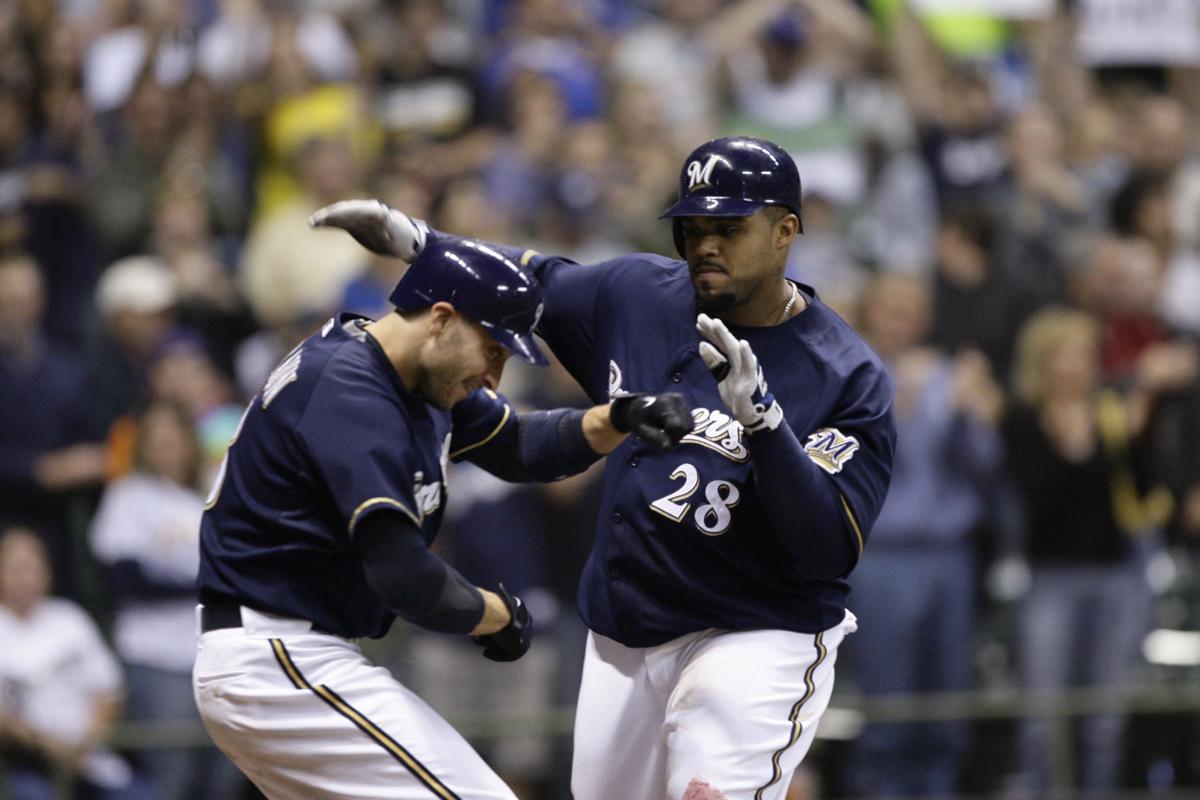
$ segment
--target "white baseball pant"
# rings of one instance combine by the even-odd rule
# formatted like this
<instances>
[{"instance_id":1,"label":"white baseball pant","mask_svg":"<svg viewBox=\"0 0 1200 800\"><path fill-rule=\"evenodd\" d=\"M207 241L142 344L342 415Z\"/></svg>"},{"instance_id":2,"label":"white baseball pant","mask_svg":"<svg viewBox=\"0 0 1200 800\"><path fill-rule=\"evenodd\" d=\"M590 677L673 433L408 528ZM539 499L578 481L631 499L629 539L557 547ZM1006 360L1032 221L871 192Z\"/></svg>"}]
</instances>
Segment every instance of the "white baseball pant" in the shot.
<instances>
[{"instance_id":1,"label":"white baseball pant","mask_svg":"<svg viewBox=\"0 0 1200 800\"><path fill-rule=\"evenodd\" d=\"M833 685L836 650L846 635L856 629L856 618L848 612L842 623L816 635L777 630L726 632L711 630L690 634L652 648L630 648L592 632L588 642L575 724L572 790L575 800L782 800L793 775L814 738L819 718L828 705Z\"/></svg>"},{"instance_id":2,"label":"white baseball pant","mask_svg":"<svg viewBox=\"0 0 1200 800\"><path fill-rule=\"evenodd\" d=\"M194 696L206 728L215 743L272 800L341 800L375 798L402 800L515 800L515 796L474 750L442 717L383 668L371 664L352 641L312 631L310 622L279 617L241 607L242 626L202 633L193 674Z\"/></svg>"}]
</instances>

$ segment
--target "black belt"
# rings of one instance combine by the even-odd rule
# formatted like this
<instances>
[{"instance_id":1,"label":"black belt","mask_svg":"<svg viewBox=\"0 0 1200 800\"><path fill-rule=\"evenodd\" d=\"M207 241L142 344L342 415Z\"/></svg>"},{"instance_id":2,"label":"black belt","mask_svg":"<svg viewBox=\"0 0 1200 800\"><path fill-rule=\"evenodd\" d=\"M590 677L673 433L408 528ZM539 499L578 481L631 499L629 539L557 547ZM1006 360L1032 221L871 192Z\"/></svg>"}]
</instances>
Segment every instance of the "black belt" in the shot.
<instances>
[{"instance_id":1,"label":"black belt","mask_svg":"<svg viewBox=\"0 0 1200 800\"><path fill-rule=\"evenodd\" d=\"M218 601L203 604L201 610L201 632L205 633L217 630L243 627L240 611L242 605L229 601ZM313 625L312 629L313 633L327 634L327 632Z\"/></svg>"},{"instance_id":2,"label":"black belt","mask_svg":"<svg viewBox=\"0 0 1200 800\"><path fill-rule=\"evenodd\" d=\"M231 628L238 628L243 626L240 611L241 605L226 601L219 601L214 603L205 603L201 610L201 630L205 633L212 631Z\"/></svg>"}]
</instances>

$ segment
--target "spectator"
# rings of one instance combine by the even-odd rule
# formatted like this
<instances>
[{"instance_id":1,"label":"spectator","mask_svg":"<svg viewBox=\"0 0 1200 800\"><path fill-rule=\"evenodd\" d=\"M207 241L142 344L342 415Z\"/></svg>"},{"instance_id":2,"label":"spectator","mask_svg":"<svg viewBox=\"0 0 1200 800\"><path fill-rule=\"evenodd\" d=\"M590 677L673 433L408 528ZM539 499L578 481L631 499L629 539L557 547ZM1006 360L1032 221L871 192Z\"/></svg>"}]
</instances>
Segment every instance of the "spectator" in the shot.
<instances>
[{"instance_id":1,"label":"spectator","mask_svg":"<svg viewBox=\"0 0 1200 800\"><path fill-rule=\"evenodd\" d=\"M890 142L877 133L868 137L864 143L867 187L862 205L857 209L847 234L858 258L880 270L927 275L935 263L935 244L938 222L937 203L932 177L926 163L909 143Z\"/></svg>"},{"instance_id":2,"label":"spectator","mask_svg":"<svg viewBox=\"0 0 1200 800\"><path fill-rule=\"evenodd\" d=\"M1096 322L1083 312L1051 307L1035 313L1020 331L1012 377L1017 402L1003 422L1011 469L1026 515L1023 555L1030 565L1031 585L1022 610L1018 647L1022 685L1034 691L1060 690L1072 686L1121 687L1129 684L1136 662L1137 648L1147 628L1150 597L1139 546L1150 541L1170 513L1170 498L1160 489L1151 490L1144 449L1135 446L1141 430L1134 426L1121 397L1100 387L1100 336ZM1125 720L1118 714L1088 716L1081 721L1080 785L1089 791L1112 791L1118 784ZM1047 784L1048 720L1030 717L1021 725L1012 789L1042 797Z\"/></svg>"},{"instance_id":3,"label":"spectator","mask_svg":"<svg viewBox=\"0 0 1200 800\"><path fill-rule=\"evenodd\" d=\"M600 113L602 100L602 78L597 64L604 32L589 6L568 0L515 0L493 51L482 66L482 81L485 98L504 97L516 82L528 75L536 75L551 81L562 101L567 118L572 121L592 118ZM489 108L492 118L504 116L500 109Z\"/></svg>"},{"instance_id":4,"label":"spectator","mask_svg":"<svg viewBox=\"0 0 1200 800\"><path fill-rule=\"evenodd\" d=\"M239 277L242 289L260 323L268 327L276 327L310 314L323 316L334 308L347 281L361 273L366 265L366 258L352 240L309 229L306 219L315 209L353 193L365 164L355 160L350 144L341 137L318 137L308 140L294 155L294 165L303 187L303 193L272 211L253 226L246 244ZM311 269L310 263L321 263L322 269Z\"/></svg>"},{"instance_id":5,"label":"spectator","mask_svg":"<svg viewBox=\"0 0 1200 800\"><path fill-rule=\"evenodd\" d=\"M850 91L873 44L870 18L850 0L799 1L753 29L747 23L740 26L748 37L742 42L728 42L726 59L731 93L730 112L722 124L725 129L776 141L793 155L808 190L816 189L839 206L854 205L863 199L866 177L864 156L847 104Z\"/></svg>"},{"instance_id":6,"label":"spectator","mask_svg":"<svg viewBox=\"0 0 1200 800\"><path fill-rule=\"evenodd\" d=\"M747 3L723 4L716 0L665 0L657 5L656 15L619 36L614 44L610 65L611 78L617 83L638 82L648 87L668 123L665 133L670 137L677 155L686 153L694 141L718 134L721 111L720 74L722 59L730 50L745 43L762 24L785 8L782 0L753 0Z\"/></svg>"},{"instance_id":7,"label":"spectator","mask_svg":"<svg viewBox=\"0 0 1200 800\"><path fill-rule=\"evenodd\" d=\"M88 169L93 166L100 147L99 133L84 102L81 89L67 76L56 83L44 82L37 97L35 116L41 123L34 132L23 158L24 187L23 214L26 227L24 246L43 268L49 305L56 310L46 321L48 334L66 344L78 347L84 339L100 265L99 244L87 213Z\"/></svg>"},{"instance_id":8,"label":"spectator","mask_svg":"<svg viewBox=\"0 0 1200 800\"><path fill-rule=\"evenodd\" d=\"M799 237L789 252L785 274L793 281L803 280L811 285L820 286L822 301L844 317L851 318L870 275L855 259L841 230L839 207L820 190L806 190L804 202L804 235Z\"/></svg>"},{"instance_id":9,"label":"spectator","mask_svg":"<svg viewBox=\"0 0 1200 800\"><path fill-rule=\"evenodd\" d=\"M566 145L570 115L561 88L549 77L531 70L512 76L504 96L506 103L504 110L509 131L496 144L491 157L481 171L489 200L496 206L506 209L509 217L521 230L532 231L538 218L551 207L543 198L550 196L558 159Z\"/></svg>"},{"instance_id":10,"label":"spectator","mask_svg":"<svg viewBox=\"0 0 1200 800\"><path fill-rule=\"evenodd\" d=\"M47 549L53 556L62 591L77 599L83 595L83 576L78 574L71 516L77 510L67 499L98 487L105 476L105 452L99 428L91 423L90 405L92 401L81 362L44 336L45 296L38 266L30 257L18 254L0 258L0 525L19 524L31 526L46 538Z\"/></svg>"},{"instance_id":11,"label":"spectator","mask_svg":"<svg viewBox=\"0 0 1200 800\"><path fill-rule=\"evenodd\" d=\"M153 353L176 327L178 295L177 281L169 269L158 259L146 256L133 256L115 262L106 269L99 280L96 296L99 324L89 343L88 365L93 392L89 404L98 425L107 428L117 417L135 410L146 398L146 374Z\"/></svg>"},{"instance_id":12,"label":"spectator","mask_svg":"<svg viewBox=\"0 0 1200 800\"><path fill-rule=\"evenodd\" d=\"M1000 236L991 209L981 204L960 203L946 209L940 219L936 247L937 257L934 284L934 315L932 340L944 350L953 354L966 347L982 352L1001 378L1006 377L1011 360L1013 332L1038 305L1033 293L998 266L997 242Z\"/></svg>"},{"instance_id":13,"label":"spectator","mask_svg":"<svg viewBox=\"0 0 1200 800\"><path fill-rule=\"evenodd\" d=\"M120 669L94 622L72 601L49 597L52 575L43 543L31 530L10 527L0 537L0 749L8 766L8 789L11 800L49 800L54 796L57 773L64 772L101 800L149 800L155 796L133 776L127 763L103 746L120 712L123 691Z\"/></svg>"},{"instance_id":14,"label":"spectator","mask_svg":"<svg viewBox=\"0 0 1200 800\"><path fill-rule=\"evenodd\" d=\"M169 191L158 197L153 218L152 237L154 252L173 273L179 295L179 318L182 323L199 334L219 367L228 374L232 374L234 355L239 344L255 331L253 314L238 292L232 276L220 259L218 247L212 235L210 211L203 196Z\"/></svg>"},{"instance_id":15,"label":"spectator","mask_svg":"<svg viewBox=\"0 0 1200 800\"><path fill-rule=\"evenodd\" d=\"M366 98L356 86L348 82L357 70L353 45L335 18L323 12L310 13L280 9L271 15L270 55L265 71L241 93L247 99L241 111L256 123L261 138L254 168L255 220L260 222L312 190L304 175L305 151L313 141L336 141L346 148L353 162L365 162L375 155L377 126L366 105Z\"/></svg>"},{"instance_id":16,"label":"spectator","mask_svg":"<svg viewBox=\"0 0 1200 800\"><path fill-rule=\"evenodd\" d=\"M1136 173L1123 185L1114 198L1112 206L1113 228L1118 234L1143 238L1153 249L1157 282L1161 288L1155 303L1164 320L1175 329L1195 335L1200 333L1200 252L1184 247L1177 231L1177 221L1171 216L1170 180L1156 173Z\"/></svg>"},{"instance_id":17,"label":"spectator","mask_svg":"<svg viewBox=\"0 0 1200 800\"><path fill-rule=\"evenodd\" d=\"M987 74L979 65L952 62L934 43L906 2L893 22L891 48L895 73L917 125L921 151L934 178L940 205L943 210L962 200L985 202L1000 179L1006 166L1006 155L1002 138L1000 108Z\"/></svg>"},{"instance_id":18,"label":"spectator","mask_svg":"<svg viewBox=\"0 0 1200 800\"><path fill-rule=\"evenodd\" d=\"M862 620L862 636L848 641L847 654L858 686L866 695L962 691L970 689L977 625L977 537L987 512L988 488L998 475L1003 455L997 424L1003 405L1003 393L991 377L987 359L977 351L966 351L952 359L923 344L931 320L931 296L921 279L888 274L875 280L866 293L861 327L869 343L884 360L896 384L897 450L891 487L872 535L871 552L851 577L853 608ZM854 745L848 783L863 797L955 796L960 789L959 777L970 742L965 721L869 725Z\"/></svg>"},{"instance_id":19,"label":"spectator","mask_svg":"<svg viewBox=\"0 0 1200 800\"><path fill-rule=\"evenodd\" d=\"M1024 288L1039 305L1064 302L1064 247L1096 212L1090 206L1083 181L1073 174L1064 161L1063 137L1060 122L1048 106L1032 103L1022 108L1010 121L1007 130L1007 171L993 190L990 205L996 209L995 221L1000 228L995 244L998 267L1011 281Z\"/></svg>"},{"instance_id":20,"label":"spectator","mask_svg":"<svg viewBox=\"0 0 1200 800\"><path fill-rule=\"evenodd\" d=\"M170 402L157 400L138 417L135 471L108 486L88 534L96 560L108 569L115 610L113 629L115 647L125 670L129 697L128 718L138 721L199 722L191 690L191 669L196 650L195 581L198 565L199 524L204 500L198 491L202 462L196 430L189 410ZM214 748L152 748L141 757L148 777L162 800L203 800L210 797L234 797L241 780L236 768Z\"/></svg>"},{"instance_id":21,"label":"spectator","mask_svg":"<svg viewBox=\"0 0 1200 800\"><path fill-rule=\"evenodd\" d=\"M104 254L109 259L117 259L146 251L149 246L154 200L160 189L179 129L179 98L173 92L150 77L143 77L136 85L131 96L118 112L118 126L101 163L89 181L88 206L90 217Z\"/></svg>"}]
</instances>

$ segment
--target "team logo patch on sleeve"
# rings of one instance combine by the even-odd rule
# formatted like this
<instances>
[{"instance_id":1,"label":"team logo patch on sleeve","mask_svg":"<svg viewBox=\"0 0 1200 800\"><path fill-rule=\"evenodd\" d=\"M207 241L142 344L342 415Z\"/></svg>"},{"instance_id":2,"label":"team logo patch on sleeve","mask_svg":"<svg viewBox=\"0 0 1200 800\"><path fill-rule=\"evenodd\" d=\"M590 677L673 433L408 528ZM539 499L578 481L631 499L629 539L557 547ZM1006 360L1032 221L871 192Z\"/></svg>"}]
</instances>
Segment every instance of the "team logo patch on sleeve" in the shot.
<instances>
[{"instance_id":1,"label":"team logo patch on sleeve","mask_svg":"<svg viewBox=\"0 0 1200 800\"><path fill-rule=\"evenodd\" d=\"M828 473L833 474L839 473L859 447L858 439L843 434L835 428L822 428L810 434L805 444L805 449L811 460Z\"/></svg>"}]
</instances>

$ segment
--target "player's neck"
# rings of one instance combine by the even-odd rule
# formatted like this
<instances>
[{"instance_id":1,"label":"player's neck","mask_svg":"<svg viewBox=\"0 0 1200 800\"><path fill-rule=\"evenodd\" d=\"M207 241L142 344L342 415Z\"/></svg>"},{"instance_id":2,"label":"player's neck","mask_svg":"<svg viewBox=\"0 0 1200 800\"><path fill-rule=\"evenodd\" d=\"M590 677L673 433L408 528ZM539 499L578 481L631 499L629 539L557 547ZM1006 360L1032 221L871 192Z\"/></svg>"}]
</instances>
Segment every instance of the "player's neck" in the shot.
<instances>
[{"instance_id":1,"label":"player's neck","mask_svg":"<svg viewBox=\"0 0 1200 800\"><path fill-rule=\"evenodd\" d=\"M406 388L411 390L417 385L419 370L418 360L421 329L413 322L405 319L399 313L390 313L365 327L367 334L376 340Z\"/></svg>"},{"instance_id":2,"label":"player's neck","mask_svg":"<svg viewBox=\"0 0 1200 800\"><path fill-rule=\"evenodd\" d=\"M719 315L723 320L730 324L753 327L769 327L780 324L795 316L805 309L807 305L804 296L792 282L781 278L779 284L761 292L756 296Z\"/></svg>"}]
</instances>

